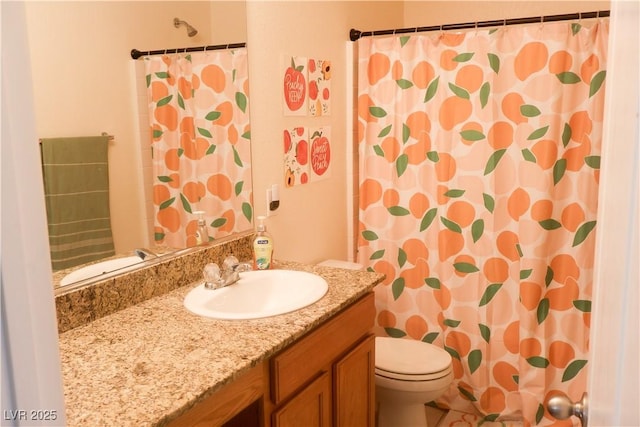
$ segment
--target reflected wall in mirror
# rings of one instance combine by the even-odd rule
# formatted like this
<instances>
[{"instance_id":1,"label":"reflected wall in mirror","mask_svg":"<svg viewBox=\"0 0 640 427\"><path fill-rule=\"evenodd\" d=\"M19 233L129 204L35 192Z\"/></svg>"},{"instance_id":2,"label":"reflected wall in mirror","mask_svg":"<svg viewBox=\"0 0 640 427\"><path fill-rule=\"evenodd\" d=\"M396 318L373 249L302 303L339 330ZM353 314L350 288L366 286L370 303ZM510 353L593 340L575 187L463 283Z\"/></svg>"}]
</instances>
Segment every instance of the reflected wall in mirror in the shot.
<instances>
[{"instance_id":1,"label":"reflected wall in mirror","mask_svg":"<svg viewBox=\"0 0 640 427\"><path fill-rule=\"evenodd\" d=\"M246 18L244 1L217 1L123 1L115 2L93 1L29 1L25 5L30 50L37 134L40 138L97 135L106 132L114 137L109 144L109 172L111 225L116 253L130 255L137 248L154 246L154 222L150 151L150 131L145 87L138 83L140 64L129 56L130 49L149 50L246 42ZM176 17L186 21L199 31L190 38L185 28L173 26Z\"/></svg>"}]
</instances>

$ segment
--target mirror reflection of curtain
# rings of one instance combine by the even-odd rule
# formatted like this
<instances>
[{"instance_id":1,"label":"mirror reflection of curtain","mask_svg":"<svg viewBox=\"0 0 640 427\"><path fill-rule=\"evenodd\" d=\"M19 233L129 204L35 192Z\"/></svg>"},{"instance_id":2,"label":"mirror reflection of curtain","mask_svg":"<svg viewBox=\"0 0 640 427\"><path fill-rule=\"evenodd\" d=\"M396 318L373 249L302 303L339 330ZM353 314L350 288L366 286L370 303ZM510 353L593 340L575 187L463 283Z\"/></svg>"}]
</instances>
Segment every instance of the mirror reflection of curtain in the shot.
<instances>
[{"instance_id":1,"label":"mirror reflection of curtain","mask_svg":"<svg viewBox=\"0 0 640 427\"><path fill-rule=\"evenodd\" d=\"M575 22L501 28L457 34L436 34L359 39L359 73L360 219L359 262L388 276L384 284L376 289L378 334L427 341L445 348L452 356L456 380L438 403L465 412L482 414L486 420L526 419L531 424L554 424L542 405L551 392L559 392L578 402L587 384L588 347L608 28L608 20L587 28Z\"/></svg>"},{"instance_id":2,"label":"mirror reflection of curtain","mask_svg":"<svg viewBox=\"0 0 640 427\"><path fill-rule=\"evenodd\" d=\"M204 211L210 239L221 237L251 228L252 220L251 194L252 190L251 171L248 71L246 49L224 50L145 57L145 64L150 123L152 136L153 196L155 211L155 243L178 248L196 245L197 216L193 212Z\"/></svg>"}]
</instances>

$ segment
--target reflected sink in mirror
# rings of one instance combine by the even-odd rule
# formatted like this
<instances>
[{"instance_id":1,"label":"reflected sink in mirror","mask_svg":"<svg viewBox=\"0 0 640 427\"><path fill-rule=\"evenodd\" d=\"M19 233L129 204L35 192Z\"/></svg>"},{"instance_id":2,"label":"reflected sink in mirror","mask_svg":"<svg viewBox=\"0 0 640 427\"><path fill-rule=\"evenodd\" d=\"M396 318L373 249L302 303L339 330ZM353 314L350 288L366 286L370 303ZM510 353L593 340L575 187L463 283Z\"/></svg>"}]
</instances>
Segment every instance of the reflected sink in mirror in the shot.
<instances>
[{"instance_id":1,"label":"reflected sink in mirror","mask_svg":"<svg viewBox=\"0 0 640 427\"><path fill-rule=\"evenodd\" d=\"M62 278L60 282L60 286L64 286L87 279L116 271L120 272L124 272L132 270L137 267L137 264L143 262L139 256L129 256L127 257L117 258L103 261L83 267L73 271Z\"/></svg>"},{"instance_id":2,"label":"reflected sink in mirror","mask_svg":"<svg viewBox=\"0 0 640 427\"><path fill-rule=\"evenodd\" d=\"M201 316L218 319L241 320L263 318L291 312L310 305L319 300L325 295L328 289L328 284L323 278L315 274L301 271L285 270L259 270L240 273L240 280L234 284L218 289L206 289L203 283L188 293L184 300L184 306L193 313Z\"/></svg>"}]
</instances>

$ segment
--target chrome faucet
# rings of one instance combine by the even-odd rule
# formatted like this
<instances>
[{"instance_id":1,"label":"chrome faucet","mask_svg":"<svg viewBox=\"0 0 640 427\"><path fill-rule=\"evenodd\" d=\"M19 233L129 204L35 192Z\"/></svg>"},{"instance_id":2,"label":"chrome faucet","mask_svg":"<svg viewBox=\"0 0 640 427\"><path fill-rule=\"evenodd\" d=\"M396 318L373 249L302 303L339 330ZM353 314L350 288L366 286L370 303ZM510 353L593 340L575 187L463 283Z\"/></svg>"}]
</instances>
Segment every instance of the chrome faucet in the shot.
<instances>
[{"instance_id":1,"label":"chrome faucet","mask_svg":"<svg viewBox=\"0 0 640 427\"><path fill-rule=\"evenodd\" d=\"M229 256L224 260L222 269L215 263L210 263L205 266L203 273L205 281L204 286L207 289L219 289L234 284L240 280L240 272L253 270L251 264L247 262L240 263L235 256Z\"/></svg>"}]
</instances>

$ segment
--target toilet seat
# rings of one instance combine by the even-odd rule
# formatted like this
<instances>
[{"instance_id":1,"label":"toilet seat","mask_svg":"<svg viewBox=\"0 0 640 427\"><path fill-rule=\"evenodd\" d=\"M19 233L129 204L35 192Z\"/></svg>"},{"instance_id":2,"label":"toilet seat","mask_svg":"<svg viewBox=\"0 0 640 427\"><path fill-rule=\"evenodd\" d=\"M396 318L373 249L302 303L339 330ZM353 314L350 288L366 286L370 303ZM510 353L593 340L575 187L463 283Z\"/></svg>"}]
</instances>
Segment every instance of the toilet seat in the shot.
<instances>
[{"instance_id":1,"label":"toilet seat","mask_svg":"<svg viewBox=\"0 0 640 427\"><path fill-rule=\"evenodd\" d=\"M376 337L375 342L376 349L375 364L375 373L379 376L399 381L434 381L450 375L452 369L452 359L450 354L437 346L419 341L386 337Z\"/></svg>"}]
</instances>

